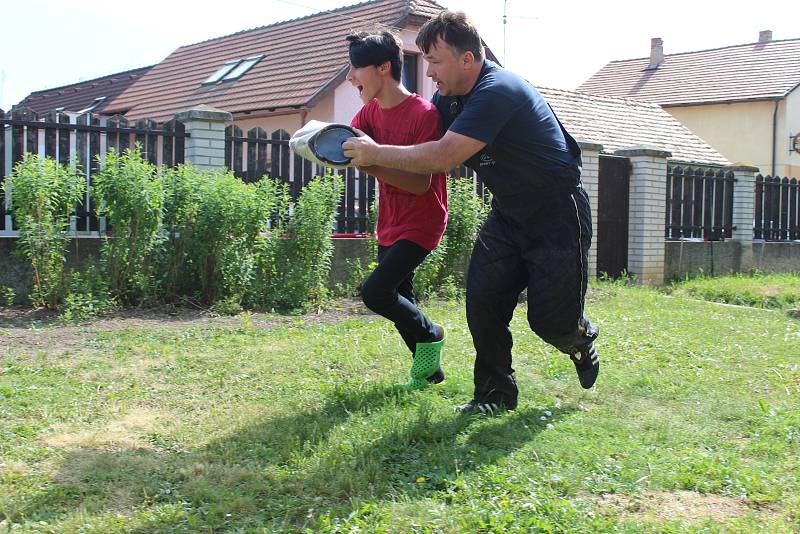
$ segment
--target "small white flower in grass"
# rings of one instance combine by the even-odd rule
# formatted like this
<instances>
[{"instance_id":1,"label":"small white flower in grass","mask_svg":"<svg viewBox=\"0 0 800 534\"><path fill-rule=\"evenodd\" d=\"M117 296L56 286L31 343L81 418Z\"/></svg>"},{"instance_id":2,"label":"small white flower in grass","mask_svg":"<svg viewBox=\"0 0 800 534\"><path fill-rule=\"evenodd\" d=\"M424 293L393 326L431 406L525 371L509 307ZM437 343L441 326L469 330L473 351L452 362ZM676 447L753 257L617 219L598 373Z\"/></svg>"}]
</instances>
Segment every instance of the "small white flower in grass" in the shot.
<instances>
[{"instance_id":1,"label":"small white flower in grass","mask_svg":"<svg viewBox=\"0 0 800 534\"><path fill-rule=\"evenodd\" d=\"M546 426L547 429L553 429L554 427L555 426L551 423L548 423Z\"/></svg>"}]
</instances>

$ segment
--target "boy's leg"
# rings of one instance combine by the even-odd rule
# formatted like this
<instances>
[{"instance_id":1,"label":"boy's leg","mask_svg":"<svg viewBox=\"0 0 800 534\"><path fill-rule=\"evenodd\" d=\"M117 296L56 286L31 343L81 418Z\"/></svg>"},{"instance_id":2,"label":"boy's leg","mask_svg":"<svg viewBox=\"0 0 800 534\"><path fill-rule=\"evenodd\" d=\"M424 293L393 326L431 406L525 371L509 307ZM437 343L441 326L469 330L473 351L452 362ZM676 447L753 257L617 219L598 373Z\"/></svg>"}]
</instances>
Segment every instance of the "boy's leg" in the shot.
<instances>
[{"instance_id":1,"label":"boy's leg","mask_svg":"<svg viewBox=\"0 0 800 534\"><path fill-rule=\"evenodd\" d=\"M369 309L393 322L407 344L413 339L415 343L436 341L438 333L437 328L419 309L413 299L413 293L403 290L412 300L401 294L398 290L430 252L409 241L402 240L390 246L379 248L379 264L367 279L362 287L362 300Z\"/></svg>"},{"instance_id":2,"label":"boy's leg","mask_svg":"<svg viewBox=\"0 0 800 534\"><path fill-rule=\"evenodd\" d=\"M413 287L413 283L414 271L398 286L398 293L407 299L412 303L416 305L416 298ZM411 332L400 327L396 326L404 342L409 349L413 358L416 348L417 340ZM435 373L427 378L428 382L435 384L442 383L445 379L445 375L443 371L440 367Z\"/></svg>"}]
</instances>

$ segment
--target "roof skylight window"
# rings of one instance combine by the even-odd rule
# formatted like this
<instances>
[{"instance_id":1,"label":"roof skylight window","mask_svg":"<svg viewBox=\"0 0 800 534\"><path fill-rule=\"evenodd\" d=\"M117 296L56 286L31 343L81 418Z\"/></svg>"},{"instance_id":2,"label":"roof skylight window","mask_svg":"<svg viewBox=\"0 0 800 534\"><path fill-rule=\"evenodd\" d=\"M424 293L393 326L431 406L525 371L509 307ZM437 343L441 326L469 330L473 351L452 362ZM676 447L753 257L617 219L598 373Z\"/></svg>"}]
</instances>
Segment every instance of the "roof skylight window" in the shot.
<instances>
[{"instance_id":1,"label":"roof skylight window","mask_svg":"<svg viewBox=\"0 0 800 534\"><path fill-rule=\"evenodd\" d=\"M91 104L85 108L79 111L78 113L83 113L91 111L98 107L101 104L106 100L106 96L100 96L102 97L95 98Z\"/></svg>"},{"instance_id":2,"label":"roof skylight window","mask_svg":"<svg viewBox=\"0 0 800 534\"><path fill-rule=\"evenodd\" d=\"M235 68L226 75L224 77L223 81L231 81L239 78L244 74L264 57L264 55L257 56L253 56L240 61L242 62Z\"/></svg>"},{"instance_id":3,"label":"roof skylight window","mask_svg":"<svg viewBox=\"0 0 800 534\"><path fill-rule=\"evenodd\" d=\"M239 64L242 60L238 59L236 60L228 61L220 68L207 79L202 83L203 85L215 83L219 81L224 77Z\"/></svg>"}]
</instances>

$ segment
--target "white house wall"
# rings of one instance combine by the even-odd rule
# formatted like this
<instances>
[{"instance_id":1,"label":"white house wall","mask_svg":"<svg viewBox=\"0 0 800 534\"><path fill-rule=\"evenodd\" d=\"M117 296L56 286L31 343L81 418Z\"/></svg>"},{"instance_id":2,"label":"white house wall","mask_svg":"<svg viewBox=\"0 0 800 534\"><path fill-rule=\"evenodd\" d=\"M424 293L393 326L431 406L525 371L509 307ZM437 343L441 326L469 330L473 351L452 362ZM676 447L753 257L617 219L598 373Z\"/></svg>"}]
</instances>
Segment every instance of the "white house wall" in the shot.
<instances>
[{"instance_id":1,"label":"white house wall","mask_svg":"<svg viewBox=\"0 0 800 534\"><path fill-rule=\"evenodd\" d=\"M693 132L732 162L745 164L757 167L764 173L770 173L772 158L771 150L774 102L755 102L750 103L721 104L683 107L665 107L664 109Z\"/></svg>"},{"instance_id":2,"label":"white house wall","mask_svg":"<svg viewBox=\"0 0 800 534\"><path fill-rule=\"evenodd\" d=\"M784 139L786 143L783 154L788 155L786 175L792 177L800 178L800 153L793 151L790 152L791 148L790 136L794 136L800 134L800 87L793 90L788 96L786 100L786 117L787 123L784 132L786 132Z\"/></svg>"}]
</instances>

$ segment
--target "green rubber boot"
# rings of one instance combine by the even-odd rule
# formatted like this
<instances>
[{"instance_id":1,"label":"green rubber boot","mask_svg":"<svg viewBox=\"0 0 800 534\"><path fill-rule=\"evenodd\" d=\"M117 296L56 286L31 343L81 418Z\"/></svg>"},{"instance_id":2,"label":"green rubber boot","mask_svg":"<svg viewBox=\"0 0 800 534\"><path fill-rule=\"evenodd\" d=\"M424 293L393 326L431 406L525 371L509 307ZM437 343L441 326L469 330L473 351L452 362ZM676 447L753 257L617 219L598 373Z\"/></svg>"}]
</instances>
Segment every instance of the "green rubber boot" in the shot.
<instances>
[{"instance_id":1,"label":"green rubber boot","mask_svg":"<svg viewBox=\"0 0 800 534\"><path fill-rule=\"evenodd\" d=\"M440 367L441 363L441 354L446 338L444 330L442 328L442 339L435 342L423 343L417 342L412 366L410 371L411 377L410 381L405 384L404 389L414 390L423 389L431 384L427 378L434 374Z\"/></svg>"}]
</instances>

